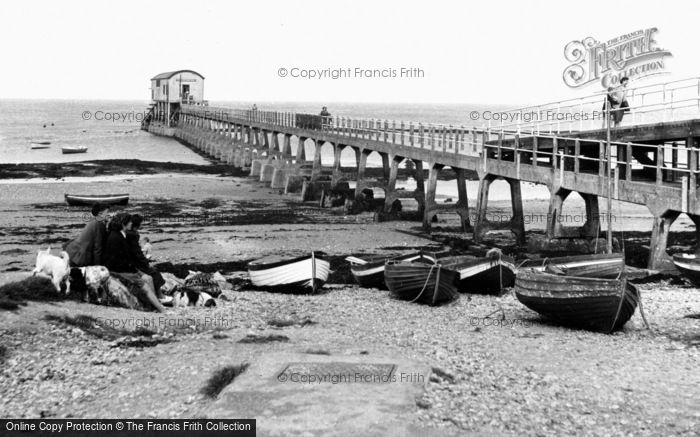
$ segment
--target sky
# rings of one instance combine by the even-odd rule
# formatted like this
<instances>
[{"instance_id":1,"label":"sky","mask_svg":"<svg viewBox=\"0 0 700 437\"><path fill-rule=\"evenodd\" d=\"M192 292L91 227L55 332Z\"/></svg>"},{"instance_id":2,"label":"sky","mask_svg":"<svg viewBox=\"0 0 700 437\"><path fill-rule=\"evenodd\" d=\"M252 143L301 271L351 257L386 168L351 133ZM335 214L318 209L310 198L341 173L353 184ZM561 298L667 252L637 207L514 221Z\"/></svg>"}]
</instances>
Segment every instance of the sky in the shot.
<instances>
[{"instance_id":1,"label":"sky","mask_svg":"<svg viewBox=\"0 0 700 437\"><path fill-rule=\"evenodd\" d=\"M487 2L429 1L211 1L19 1L0 2L0 42L2 61L0 98L95 99L150 99L150 77L166 70L193 69L205 76L205 98L216 101L470 103L500 104L541 103L592 94L601 87L568 88L561 77L569 63L564 56L565 44L588 37L603 41L640 29L657 27L656 44L674 54L664 62L667 75L645 81L669 80L700 76L700 32L696 32L700 1L591 1L581 2L504 0ZM358 77L357 70L392 70L399 76L402 68L422 70L422 77ZM306 71L350 69L353 76L336 79L295 77Z\"/></svg>"}]
</instances>

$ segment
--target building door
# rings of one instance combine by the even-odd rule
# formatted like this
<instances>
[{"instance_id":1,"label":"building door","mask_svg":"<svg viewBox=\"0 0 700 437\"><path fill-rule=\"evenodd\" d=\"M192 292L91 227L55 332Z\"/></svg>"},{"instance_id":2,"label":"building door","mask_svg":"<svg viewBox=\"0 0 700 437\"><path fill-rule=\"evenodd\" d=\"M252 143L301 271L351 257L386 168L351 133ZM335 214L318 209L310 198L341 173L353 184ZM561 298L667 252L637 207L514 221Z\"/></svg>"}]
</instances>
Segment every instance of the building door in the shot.
<instances>
[{"instance_id":1,"label":"building door","mask_svg":"<svg viewBox=\"0 0 700 437\"><path fill-rule=\"evenodd\" d=\"M181 94L184 101L188 101L189 99L190 89L190 85L188 84L182 84Z\"/></svg>"}]
</instances>

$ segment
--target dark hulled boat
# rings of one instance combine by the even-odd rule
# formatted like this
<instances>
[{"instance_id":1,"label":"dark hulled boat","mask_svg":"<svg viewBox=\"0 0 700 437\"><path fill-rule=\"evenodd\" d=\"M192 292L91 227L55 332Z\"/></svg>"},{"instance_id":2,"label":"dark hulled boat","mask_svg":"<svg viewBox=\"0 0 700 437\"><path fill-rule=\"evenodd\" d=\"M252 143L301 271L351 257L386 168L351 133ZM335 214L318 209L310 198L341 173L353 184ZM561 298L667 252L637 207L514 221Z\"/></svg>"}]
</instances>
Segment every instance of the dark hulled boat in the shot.
<instances>
[{"instance_id":1,"label":"dark hulled boat","mask_svg":"<svg viewBox=\"0 0 700 437\"><path fill-rule=\"evenodd\" d=\"M350 264L351 273L358 284L363 287L385 288L384 276L385 266L386 262L390 260L406 262L411 262L423 258L434 262L434 258L426 255L420 252L415 252L407 254L396 256L375 255L361 258L352 256L345 258Z\"/></svg>"},{"instance_id":2,"label":"dark hulled boat","mask_svg":"<svg viewBox=\"0 0 700 437\"><path fill-rule=\"evenodd\" d=\"M66 147L62 147L62 153L65 154L71 154L86 153L88 149L87 147L77 146L64 146Z\"/></svg>"},{"instance_id":3,"label":"dark hulled boat","mask_svg":"<svg viewBox=\"0 0 700 437\"><path fill-rule=\"evenodd\" d=\"M384 273L385 283L394 296L403 300L431 305L436 305L452 301L459 297L457 286L458 272L444 268L441 264L428 261L424 262L410 262L390 260L386 262Z\"/></svg>"},{"instance_id":4,"label":"dark hulled boat","mask_svg":"<svg viewBox=\"0 0 700 437\"><path fill-rule=\"evenodd\" d=\"M90 195L65 194L65 199L68 205L75 206L91 206L95 204L112 205L127 205L129 200L129 194L112 194Z\"/></svg>"},{"instance_id":5,"label":"dark hulled boat","mask_svg":"<svg viewBox=\"0 0 700 437\"><path fill-rule=\"evenodd\" d=\"M639 291L623 276L618 279L611 279L557 274L533 269L519 269L516 274L515 293L519 301L532 310L561 324L596 331L608 333L621 329L634 313L639 301ZM617 272L622 273L622 265Z\"/></svg>"},{"instance_id":6,"label":"dark hulled boat","mask_svg":"<svg viewBox=\"0 0 700 437\"><path fill-rule=\"evenodd\" d=\"M508 257L501 256L500 253L495 255L483 257L463 256L446 257L439 260L442 265L446 269L456 272L458 276L456 285L460 292L483 294L499 294L505 288L514 286L515 268L513 259Z\"/></svg>"}]
</instances>

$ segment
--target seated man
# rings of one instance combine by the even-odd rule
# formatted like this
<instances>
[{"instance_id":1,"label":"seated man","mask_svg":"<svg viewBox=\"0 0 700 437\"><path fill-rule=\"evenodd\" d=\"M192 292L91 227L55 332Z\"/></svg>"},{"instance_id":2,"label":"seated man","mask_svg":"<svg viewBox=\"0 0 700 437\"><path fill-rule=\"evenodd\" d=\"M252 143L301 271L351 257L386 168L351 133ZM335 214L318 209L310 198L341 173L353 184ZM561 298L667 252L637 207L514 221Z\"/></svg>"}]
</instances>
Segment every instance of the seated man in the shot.
<instances>
[{"instance_id":1,"label":"seated man","mask_svg":"<svg viewBox=\"0 0 700 437\"><path fill-rule=\"evenodd\" d=\"M126 238L131 258L136 268L140 271L147 274L152 277L156 295L162 303L166 304L172 301L171 297L163 295L160 289L165 283L165 281L160 273L155 267L151 266L149 260L144 254L140 244L140 236L138 232L143 221L143 217L139 214L132 214L129 222L125 227Z\"/></svg>"},{"instance_id":2,"label":"seated man","mask_svg":"<svg viewBox=\"0 0 700 437\"><path fill-rule=\"evenodd\" d=\"M119 213L110 221L108 234L105 249L105 266L110 270L110 274L116 278L124 282L130 288L135 287L140 289L145 295L147 301L159 312L165 312L166 310L156 296L152 277L137 269L131 255L127 241L126 233L124 226L131 222L131 216L126 213Z\"/></svg>"},{"instance_id":3,"label":"seated man","mask_svg":"<svg viewBox=\"0 0 700 437\"><path fill-rule=\"evenodd\" d=\"M65 244L63 248L69 255L71 267L83 267L103 264L103 246L107 232L105 224L109 211L109 206L96 204L92 208L92 217L84 227L79 236Z\"/></svg>"}]
</instances>

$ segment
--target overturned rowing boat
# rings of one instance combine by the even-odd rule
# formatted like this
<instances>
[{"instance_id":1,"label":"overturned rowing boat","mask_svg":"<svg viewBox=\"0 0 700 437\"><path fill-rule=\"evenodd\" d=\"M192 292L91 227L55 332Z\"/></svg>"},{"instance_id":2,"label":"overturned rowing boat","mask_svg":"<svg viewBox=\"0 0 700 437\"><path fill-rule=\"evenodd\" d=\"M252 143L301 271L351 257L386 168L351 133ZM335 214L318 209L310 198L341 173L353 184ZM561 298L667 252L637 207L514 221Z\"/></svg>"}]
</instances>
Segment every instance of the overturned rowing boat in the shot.
<instances>
[{"instance_id":1,"label":"overturned rowing boat","mask_svg":"<svg viewBox=\"0 0 700 437\"><path fill-rule=\"evenodd\" d=\"M375 287L380 288L385 287L384 273L386 262L390 260L405 262L411 262L423 258L423 259L435 261L435 259L420 252L416 252L398 256L393 256L375 255L361 258L352 256L345 258L350 264L351 273L358 284L363 287Z\"/></svg>"},{"instance_id":2,"label":"overturned rowing boat","mask_svg":"<svg viewBox=\"0 0 700 437\"><path fill-rule=\"evenodd\" d=\"M612 279L587 276L571 276L547 269L541 271L531 268L517 270L515 284L515 294L519 301L532 310L561 324L596 331L608 333L621 329L634 313L640 298L639 292L635 286L628 282L623 272L624 264L618 268L618 278Z\"/></svg>"},{"instance_id":3,"label":"overturned rowing boat","mask_svg":"<svg viewBox=\"0 0 700 437\"><path fill-rule=\"evenodd\" d=\"M433 260L424 258L410 262L391 260L386 262L384 274L386 284L393 295L400 299L432 305L436 305L452 301L458 298L457 282L459 275L456 271L449 270Z\"/></svg>"},{"instance_id":4,"label":"overturned rowing boat","mask_svg":"<svg viewBox=\"0 0 700 437\"><path fill-rule=\"evenodd\" d=\"M318 257L313 252L309 255L291 258L273 255L248 263L248 270L251 281L255 287L271 291L288 292L315 292L323 286L328 279L330 272L330 266L329 262Z\"/></svg>"}]
</instances>

